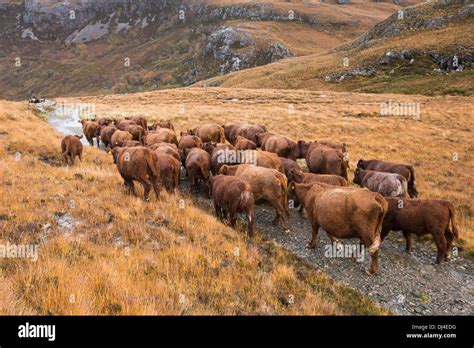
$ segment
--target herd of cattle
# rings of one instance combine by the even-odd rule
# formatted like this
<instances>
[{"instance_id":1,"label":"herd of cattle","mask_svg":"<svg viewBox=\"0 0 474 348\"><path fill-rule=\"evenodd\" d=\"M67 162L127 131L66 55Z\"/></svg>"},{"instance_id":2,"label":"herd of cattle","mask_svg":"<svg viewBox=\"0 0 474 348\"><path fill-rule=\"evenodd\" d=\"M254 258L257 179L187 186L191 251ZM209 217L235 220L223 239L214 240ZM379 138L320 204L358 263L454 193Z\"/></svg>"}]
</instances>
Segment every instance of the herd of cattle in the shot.
<instances>
[{"instance_id":1,"label":"herd of cattle","mask_svg":"<svg viewBox=\"0 0 474 348\"><path fill-rule=\"evenodd\" d=\"M273 224L281 223L285 232L289 232L288 224L290 207L305 209L312 228L312 238L307 247L314 249L319 228L323 229L334 243L338 243L338 238L359 238L361 244L367 247L372 259L370 273L374 274L378 268L378 251L381 243L390 231L402 231L406 241L407 252L411 249L412 241L411 236L429 234L433 236L438 251L436 263L446 260L454 238L458 236L453 205L449 201L429 199L417 199L415 172L413 166L376 160L358 160L353 182L363 188L348 187L348 175L349 162L346 145L328 140L310 141L295 141L285 136L270 133L265 126L256 124L238 124L221 126L216 124L206 124L180 134L179 140L171 122L159 122L148 126L147 118L136 116L118 120L101 119L97 120L82 120L83 132L90 145L102 143L111 154L130 194L134 194L133 180L143 184L145 201L149 199L149 194L152 188L159 199L161 186L172 193L179 187L181 169L185 169L192 193L199 187L213 198L215 211L218 217L227 219L230 225L234 227L238 212L246 213L248 233L251 237L254 232L254 202L264 202L274 208L276 214ZM62 153L66 162L73 164L76 156L82 160L81 136L67 136L62 141ZM308 171L303 170L296 159L305 159Z\"/></svg>"}]
</instances>

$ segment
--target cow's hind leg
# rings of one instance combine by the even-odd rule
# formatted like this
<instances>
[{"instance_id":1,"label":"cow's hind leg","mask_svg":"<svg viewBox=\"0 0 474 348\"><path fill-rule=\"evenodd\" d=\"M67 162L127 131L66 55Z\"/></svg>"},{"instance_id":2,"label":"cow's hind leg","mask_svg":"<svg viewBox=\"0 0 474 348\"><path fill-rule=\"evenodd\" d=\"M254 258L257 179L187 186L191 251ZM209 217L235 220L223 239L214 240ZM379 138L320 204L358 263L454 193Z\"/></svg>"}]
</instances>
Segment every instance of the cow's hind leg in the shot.
<instances>
[{"instance_id":1,"label":"cow's hind leg","mask_svg":"<svg viewBox=\"0 0 474 348\"><path fill-rule=\"evenodd\" d=\"M149 201L150 200L149 195L152 186L151 181L147 178L142 178L142 180L140 182L142 185L144 189L144 199L145 201Z\"/></svg>"},{"instance_id":2,"label":"cow's hind leg","mask_svg":"<svg viewBox=\"0 0 474 348\"><path fill-rule=\"evenodd\" d=\"M437 247L438 252L437 257L435 263L437 264L441 263L442 260L444 260L447 248L447 241L445 237L444 231L434 230L432 233L435 242Z\"/></svg>"},{"instance_id":3,"label":"cow's hind leg","mask_svg":"<svg viewBox=\"0 0 474 348\"><path fill-rule=\"evenodd\" d=\"M272 222L273 225L276 225L280 220L282 224L285 232L285 233L289 233L288 220L287 213L285 209L278 200L274 202L271 202L272 207L275 209L276 213L274 220Z\"/></svg>"},{"instance_id":4,"label":"cow's hind leg","mask_svg":"<svg viewBox=\"0 0 474 348\"><path fill-rule=\"evenodd\" d=\"M313 249L316 247L318 231L319 229L319 225L315 224L312 224L312 238L308 245L307 244L307 248L312 249Z\"/></svg>"},{"instance_id":5,"label":"cow's hind leg","mask_svg":"<svg viewBox=\"0 0 474 348\"><path fill-rule=\"evenodd\" d=\"M134 184L132 180L125 179L124 182L125 185L127 189L127 193L131 195L135 195L135 189Z\"/></svg>"},{"instance_id":6,"label":"cow's hind leg","mask_svg":"<svg viewBox=\"0 0 474 348\"><path fill-rule=\"evenodd\" d=\"M159 201L160 198L160 190L161 192L160 182L158 178L159 177L152 177L151 179L151 183L156 196Z\"/></svg>"},{"instance_id":7,"label":"cow's hind leg","mask_svg":"<svg viewBox=\"0 0 474 348\"><path fill-rule=\"evenodd\" d=\"M405 238L406 242L406 252L410 253L411 249L412 249L412 245L413 241L412 234L409 232L403 231L403 234Z\"/></svg>"},{"instance_id":8,"label":"cow's hind leg","mask_svg":"<svg viewBox=\"0 0 474 348\"><path fill-rule=\"evenodd\" d=\"M445 254L444 260L447 261L448 261L448 255L451 249L454 238L454 235L452 231L448 228L446 228L445 233L445 237L447 241L446 249Z\"/></svg>"}]
</instances>

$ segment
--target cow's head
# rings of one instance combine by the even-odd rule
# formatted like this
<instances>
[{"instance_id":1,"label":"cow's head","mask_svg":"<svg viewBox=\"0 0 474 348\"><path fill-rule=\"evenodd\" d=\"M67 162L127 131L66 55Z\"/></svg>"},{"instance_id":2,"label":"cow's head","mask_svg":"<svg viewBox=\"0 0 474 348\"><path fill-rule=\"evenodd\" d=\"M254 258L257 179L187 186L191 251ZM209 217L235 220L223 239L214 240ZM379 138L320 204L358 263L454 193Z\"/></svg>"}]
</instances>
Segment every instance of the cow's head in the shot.
<instances>
[{"instance_id":1,"label":"cow's head","mask_svg":"<svg viewBox=\"0 0 474 348\"><path fill-rule=\"evenodd\" d=\"M357 168L360 168L365 169L367 165L366 161L365 161L362 159L360 159L357 164Z\"/></svg>"},{"instance_id":2,"label":"cow's head","mask_svg":"<svg viewBox=\"0 0 474 348\"><path fill-rule=\"evenodd\" d=\"M355 173L354 171L354 176L353 183L360 185L362 181L362 173L360 168L356 168Z\"/></svg>"},{"instance_id":3,"label":"cow's head","mask_svg":"<svg viewBox=\"0 0 474 348\"><path fill-rule=\"evenodd\" d=\"M295 152L296 152L296 158L305 158L308 152L311 142L306 142L302 140L299 140L297 143L297 148Z\"/></svg>"},{"instance_id":4,"label":"cow's head","mask_svg":"<svg viewBox=\"0 0 474 348\"><path fill-rule=\"evenodd\" d=\"M215 142L206 142L201 145L201 148L211 155L212 155L213 152L217 145L217 143Z\"/></svg>"}]
</instances>

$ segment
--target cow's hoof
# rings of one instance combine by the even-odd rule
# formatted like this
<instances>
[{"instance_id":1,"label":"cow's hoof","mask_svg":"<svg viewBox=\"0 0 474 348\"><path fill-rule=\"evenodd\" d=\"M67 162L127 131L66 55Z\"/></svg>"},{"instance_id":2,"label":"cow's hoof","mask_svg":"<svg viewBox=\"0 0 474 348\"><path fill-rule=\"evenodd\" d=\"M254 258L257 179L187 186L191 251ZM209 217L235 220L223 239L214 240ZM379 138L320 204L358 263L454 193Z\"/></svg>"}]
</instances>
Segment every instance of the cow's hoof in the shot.
<instances>
[{"instance_id":1,"label":"cow's hoof","mask_svg":"<svg viewBox=\"0 0 474 348\"><path fill-rule=\"evenodd\" d=\"M316 247L311 245L312 244L307 244L306 248L310 249L314 249Z\"/></svg>"},{"instance_id":2,"label":"cow's hoof","mask_svg":"<svg viewBox=\"0 0 474 348\"><path fill-rule=\"evenodd\" d=\"M285 229L284 232L285 234L289 234L290 232L290 230L289 229Z\"/></svg>"},{"instance_id":3,"label":"cow's hoof","mask_svg":"<svg viewBox=\"0 0 474 348\"><path fill-rule=\"evenodd\" d=\"M365 271L367 275L371 276L371 277L376 275L376 272L372 272L372 271L367 270Z\"/></svg>"}]
</instances>

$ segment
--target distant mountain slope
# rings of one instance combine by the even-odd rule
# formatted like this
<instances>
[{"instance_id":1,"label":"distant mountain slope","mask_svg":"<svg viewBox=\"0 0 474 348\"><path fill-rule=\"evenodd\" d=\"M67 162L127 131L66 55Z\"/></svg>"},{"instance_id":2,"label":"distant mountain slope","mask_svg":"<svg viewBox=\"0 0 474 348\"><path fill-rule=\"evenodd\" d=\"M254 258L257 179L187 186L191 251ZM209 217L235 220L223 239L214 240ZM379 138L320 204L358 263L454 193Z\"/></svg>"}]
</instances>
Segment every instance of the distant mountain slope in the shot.
<instances>
[{"instance_id":1,"label":"distant mountain slope","mask_svg":"<svg viewBox=\"0 0 474 348\"><path fill-rule=\"evenodd\" d=\"M123 0L67 1L45 0L11 1L1 0L0 8L0 98L21 99L34 94L46 96L129 92L189 85L204 79L267 64L290 57L318 53L353 40L400 7L394 2L382 2L353 0L347 4L339 4L335 1L250 1L218 0L186 1L150 0L135 1Z\"/></svg>"},{"instance_id":2,"label":"distant mountain slope","mask_svg":"<svg viewBox=\"0 0 474 348\"><path fill-rule=\"evenodd\" d=\"M417 94L451 94L472 95L474 91L474 74L473 70L474 52L474 6L472 1L453 0L455 1L436 1L408 7L395 13L350 44L344 44L334 49L302 57L292 58L276 63L200 82L197 86L218 86L229 87L327 89L341 91L382 92Z\"/></svg>"}]
</instances>

